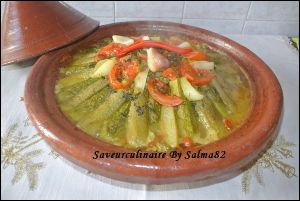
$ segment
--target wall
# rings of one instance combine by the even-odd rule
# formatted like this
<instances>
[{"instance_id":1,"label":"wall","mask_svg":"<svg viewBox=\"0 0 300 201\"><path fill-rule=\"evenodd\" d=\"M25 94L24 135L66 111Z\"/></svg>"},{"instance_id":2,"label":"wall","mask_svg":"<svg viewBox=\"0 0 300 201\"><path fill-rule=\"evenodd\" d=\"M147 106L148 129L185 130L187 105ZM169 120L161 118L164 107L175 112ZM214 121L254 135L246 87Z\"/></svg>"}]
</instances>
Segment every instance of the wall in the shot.
<instances>
[{"instance_id":1,"label":"wall","mask_svg":"<svg viewBox=\"0 0 300 201\"><path fill-rule=\"evenodd\" d=\"M141 20L163 20L177 22L202 27L219 33L230 34L266 34L295 35L299 35L299 1L262 1L258 2L252 1L237 1L233 2L213 1L204 1L200 2L192 1L158 1L154 2L148 1L134 1L130 2L122 1L101 1L97 2L87 1L64 1L68 4L74 7L84 13L100 21L101 24L105 24L124 21ZM1 7L3 6L1 1Z\"/></svg>"}]
</instances>

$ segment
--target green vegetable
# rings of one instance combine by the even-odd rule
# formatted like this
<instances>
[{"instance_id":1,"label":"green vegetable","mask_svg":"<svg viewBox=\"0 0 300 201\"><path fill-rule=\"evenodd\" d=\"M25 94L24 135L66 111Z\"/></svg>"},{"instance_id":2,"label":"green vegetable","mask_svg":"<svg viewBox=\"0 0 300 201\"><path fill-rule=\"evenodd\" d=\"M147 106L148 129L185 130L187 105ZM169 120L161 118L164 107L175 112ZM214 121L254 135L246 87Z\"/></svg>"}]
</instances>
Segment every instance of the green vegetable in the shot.
<instances>
[{"instance_id":1,"label":"green vegetable","mask_svg":"<svg viewBox=\"0 0 300 201\"><path fill-rule=\"evenodd\" d=\"M98 122L100 122L104 121L112 116L117 109L125 102L125 99L121 96L123 96L122 90L118 90L117 92L110 95L106 101L105 101L94 110L93 111L88 113L81 118L80 119L77 125L78 127L91 134L95 134L97 130Z\"/></svg>"},{"instance_id":2,"label":"green vegetable","mask_svg":"<svg viewBox=\"0 0 300 201\"><path fill-rule=\"evenodd\" d=\"M202 70L213 70L214 68L214 62L204 61L194 61L196 62L192 62L191 64L194 68Z\"/></svg>"},{"instance_id":3,"label":"green vegetable","mask_svg":"<svg viewBox=\"0 0 300 201\"><path fill-rule=\"evenodd\" d=\"M86 52L80 52L76 54L73 57L73 61L69 64L72 65L81 65L88 64L96 62L96 58L95 57L97 52L95 51L91 52L84 53Z\"/></svg>"},{"instance_id":4,"label":"green vegetable","mask_svg":"<svg viewBox=\"0 0 300 201\"><path fill-rule=\"evenodd\" d=\"M207 97L206 97L201 100L196 102L195 103L195 110L197 114L197 119L200 124L206 129L206 136L201 143L202 144L207 144L207 143L215 141L225 136L228 132L224 126L223 121L223 119L219 112L215 109L214 105L211 102Z\"/></svg>"},{"instance_id":5,"label":"green vegetable","mask_svg":"<svg viewBox=\"0 0 300 201\"><path fill-rule=\"evenodd\" d=\"M192 46L191 45L189 42L185 41L183 42L176 47L184 48L188 48Z\"/></svg>"},{"instance_id":6,"label":"green vegetable","mask_svg":"<svg viewBox=\"0 0 300 201\"><path fill-rule=\"evenodd\" d=\"M128 37L116 35L113 35L112 38L114 42L114 43L118 43L126 45L130 45L134 43L134 40Z\"/></svg>"},{"instance_id":7,"label":"green vegetable","mask_svg":"<svg viewBox=\"0 0 300 201\"><path fill-rule=\"evenodd\" d=\"M176 119L179 135L181 139L184 137L188 136L193 137L195 133L195 127L193 123L192 115L191 110L192 109L191 106L190 102L185 99L185 101L180 105L176 107L175 106ZM171 81L170 82L171 94L181 97L183 97L181 88L178 79L175 80Z\"/></svg>"},{"instance_id":8,"label":"green vegetable","mask_svg":"<svg viewBox=\"0 0 300 201\"><path fill-rule=\"evenodd\" d=\"M227 107L223 102L221 98L218 93L214 87L208 87L205 89L207 97L210 99L215 107L223 117L227 117L230 113L230 112Z\"/></svg>"},{"instance_id":9,"label":"green vegetable","mask_svg":"<svg viewBox=\"0 0 300 201\"><path fill-rule=\"evenodd\" d=\"M192 86L189 82L185 77L181 77L180 80L180 82L183 93L188 100L192 101L196 101L201 100L204 96Z\"/></svg>"},{"instance_id":10,"label":"green vegetable","mask_svg":"<svg viewBox=\"0 0 300 201\"><path fill-rule=\"evenodd\" d=\"M56 89L54 90L59 91L62 89L73 85L88 79L89 77L90 79L90 73L94 71L91 69L85 71L83 71L85 72L73 74L69 76L58 80L55 87Z\"/></svg>"},{"instance_id":11,"label":"green vegetable","mask_svg":"<svg viewBox=\"0 0 300 201\"><path fill-rule=\"evenodd\" d=\"M163 136L164 140L170 147L175 148L178 146L178 133L176 123L176 121L174 109L173 107L163 106L161 108L161 119L160 123L161 135Z\"/></svg>"},{"instance_id":12,"label":"green vegetable","mask_svg":"<svg viewBox=\"0 0 300 201\"><path fill-rule=\"evenodd\" d=\"M146 69L145 71L139 73L136 77L134 81L135 88L135 92L143 92L145 87L148 74L149 70L150 69Z\"/></svg>"},{"instance_id":13,"label":"green vegetable","mask_svg":"<svg viewBox=\"0 0 300 201\"><path fill-rule=\"evenodd\" d=\"M57 84L55 88L55 92L57 95L57 99L59 103L60 103L70 98L75 95L80 91L88 86L94 82L97 81L97 78L91 78L93 79L88 79L76 84L70 86L63 89L57 90Z\"/></svg>"},{"instance_id":14,"label":"green vegetable","mask_svg":"<svg viewBox=\"0 0 300 201\"><path fill-rule=\"evenodd\" d=\"M150 96L149 95L148 101L148 105L147 103L148 108L149 120L149 129L153 132L157 132L158 130L158 126L160 117L161 109L161 105L157 102Z\"/></svg>"},{"instance_id":15,"label":"green vegetable","mask_svg":"<svg viewBox=\"0 0 300 201\"><path fill-rule=\"evenodd\" d=\"M145 94L142 94L138 95L137 99L132 102L130 108L128 116L127 129L126 134L128 145L135 148L142 147L146 146L147 142L148 134L149 130L148 125L148 113L146 109L146 104L147 98L146 100ZM143 112L142 113L138 112L137 111L137 107L138 107L142 108Z\"/></svg>"},{"instance_id":16,"label":"green vegetable","mask_svg":"<svg viewBox=\"0 0 300 201\"><path fill-rule=\"evenodd\" d=\"M215 88L223 102L226 106L228 114L234 113L233 112L235 108L235 106L233 102L227 94L219 83L218 79L213 79L211 83L211 85Z\"/></svg>"},{"instance_id":17,"label":"green vegetable","mask_svg":"<svg viewBox=\"0 0 300 201\"><path fill-rule=\"evenodd\" d=\"M107 76L116 62L116 59L115 58L111 58L111 59L102 60L97 63L95 67L94 71L91 75L91 77L94 77Z\"/></svg>"},{"instance_id":18,"label":"green vegetable","mask_svg":"<svg viewBox=\"0 0 300 201\"><path fill-rule=\"evenodd\" d=\"M100 122L99 123L99 130L100 130L96 136L100 139L101 139L107 142L117 145L124 145L126 142L125 130L126 128L126 122L130 106L130 102L128 101L127 101L116 111L110 119L105 121L104 123Z\"/></svg>"},{"instance_id":19,"label":"green vegetable","mask_svg":"<svg viewBox=\"0 0 300 201\"><path fill-rule=\"evenodd\" d=\"M88 112L90 112L94 109L98 107L104 100L108 98L111 92L109 87L105 87L105 88L98 92L88 99L83 102L79 105L71 110L66 112L66 113L73 121L78 122L78 120Z\"/></svg>"},{"instance_id":20,"label":"green vegetable","mask_svg":"<svg viewBox=\"0 0 300 201\"><path fill-rule=\"evenodd\" d=\"M83 71L89 70L95 66L95 63L90 63L92 64L82 65L76 65L64 67L65 68L60 68L60 75L66 77L64 76L69 76L73 74L80 73L85 72Z\"/></svg>"},{"instance_id":21,"label":"green vegetable","mask_svg":"<svg viewBox=\"0 0 300 201\"><path fill-rule=\"evenodd\" d=\"M95 82L89 85L78 92L78 94L69 99L68 99L64 102L61 105L62 110L67 111L65 110L69 110L77 106L84 101L108 85L108 83L106 80L100 79Z\"/></svg>"}]
</instances>

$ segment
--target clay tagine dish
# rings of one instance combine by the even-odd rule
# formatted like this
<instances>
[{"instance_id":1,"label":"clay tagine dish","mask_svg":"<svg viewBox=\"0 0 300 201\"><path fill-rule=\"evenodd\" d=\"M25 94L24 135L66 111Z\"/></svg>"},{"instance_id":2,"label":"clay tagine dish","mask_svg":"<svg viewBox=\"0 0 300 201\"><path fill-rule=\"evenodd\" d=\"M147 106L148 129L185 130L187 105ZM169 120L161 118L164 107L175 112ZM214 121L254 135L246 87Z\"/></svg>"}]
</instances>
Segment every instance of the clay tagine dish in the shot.
<instances>
[{"instance_id":1,"label":"clay tagine dish","mask_svg":"<svg viewBox=\"0 0 300 201\"><path fill-rule=\"evenodd\" d=\"M243 46L221 35L196 27L176 23L152 21L130 22L118 23L100 26L97 31L83 40L65 48L54 51L42 56L34 65L26 84L25 95L26 108L35 126L50 146L65 158L82 167L94 173L107 177L128 182L148 184L164 184L199 181L205 185L221 181L235 176L251 163L275 136L282 109L283 97L280 85L275 75L270 69L259 57ZM200 158L183 159L184 155L179 160L171 158L168 150L165 158L95 158L95 150L99 153L136 153L138 149L132 149L125 146L114 145L95 138L76 126L62 111L55 94L57 82L60 78L61 70L75 53L106 38L110 38L114 35L127 36L155 36L174 35L183 37L191 41L198 41L206 44L212 49L225 55L237 63L248 79L251 93L251 108L242 124L235 128L225 137L202 146L195 146L180 150L183 154L187 152L198 153L200 148L202 153L214 153L219 150L226 157ZM144 153L153 153L140 149Z\"/></svg>"}]
</instances>

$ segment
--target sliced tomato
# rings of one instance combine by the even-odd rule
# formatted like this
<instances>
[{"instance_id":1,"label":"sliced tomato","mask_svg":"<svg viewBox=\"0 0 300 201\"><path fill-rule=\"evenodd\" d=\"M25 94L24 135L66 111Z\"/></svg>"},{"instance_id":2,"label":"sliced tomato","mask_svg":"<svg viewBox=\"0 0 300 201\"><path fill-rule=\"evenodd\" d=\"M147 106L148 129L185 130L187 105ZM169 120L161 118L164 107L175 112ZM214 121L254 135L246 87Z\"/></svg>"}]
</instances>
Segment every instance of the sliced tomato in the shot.
<instances>
[{"instance_id":1,"label":"sliced tomato","mask_svg":"<svg viewBox=\"0 0 300 201\"><path fill-rule=\"evenodd\" d=\"M114 65L109 74L109 81L112 88L117 89L128 89L131 85L133 83L134 79L138 73L138 61L136 60L131 61L133 62L125 62L119 61Z\"/></svg>"},{"instance_id":2,"label":"sliced tomato","mask_svg":"<svg viewBox=\"0 0 300 201\"><path fill-rule=\"evenodd\" d=\"M182 76L186 77L186 78L191 84L195 86L199 86L208 85L214 77L214 76L210 71L206 70L196 69L192 67L189 63L185 61L186 62L182 62L179 67L179 75Z\"/></svg>"},{"instance_id":3,"label":"sliced tomato","mask_svg":"<svg viewBox=\"0 0 300 201\"><path fill-rule=\"evenodd\" d=\"M102 48L98 51L96 55L96 59L100 60L110 57L108 56L113 56L116 51L121 48L125 46L125 45L117 43L111 43L106 46Z\"/></svg>"},{"instance_id":4,"label":"sliced tomato","mask_svg":"<svg viewBox=\"0 0 300 201\"><path fill-rule=\"evenodd\" d=\"M187 137L189 136L185 137L184 137L181 143L182 146L186 148L190 148L193 147L193 142L191 138L192 137Z\"/></svg>"},{"instance_id":5,"label":"sliced tomato","mask_svg":"<svg viewBox=\"0 0 300 201\"><path fill-rule=\"evenodd\" d=\"M208 60L208 55L204 52L191 52L189 53L184 55L184 57L185 57L191 60Z\"/></svg>"},{"instance_id":6,"label":"sliced tomato","mask_svg":"<svg viewBox=\"0 0 300 201\"><path fill-rule=\"evenodd\" d=\"M176 74L174 70L172 69L174 68L167 68L167 69L163 71L162 75L170 80L171 80L171 81L176 79Z\"/></svg>"},{"instance_id":7,"label":"sliced tomato","mask_svg":"<svg viewBox=\"0 0 300 201\"><path fill-rule=\"evenodd\" d=\"M232 130L233 126L233 125L232 121L228 119L224 119L224 123L225 127L229 130Z\"/></svg>"},{"instance_id":8,"label":"sliced tomato","mask_svg":"<svg viewBox=\"0 0 300 201\"><path fill-rule=\"evenodd\" d=\"M168 95L164 94L161 90L162 86L166 85L166 84L156 79L150 79L147 85L148 91L152 98L158 102L162 105L167 106L175 106L180 105L183 101L180 97ZM165 88L167 87L162 87Z\"/></svg>"}]
</instances>

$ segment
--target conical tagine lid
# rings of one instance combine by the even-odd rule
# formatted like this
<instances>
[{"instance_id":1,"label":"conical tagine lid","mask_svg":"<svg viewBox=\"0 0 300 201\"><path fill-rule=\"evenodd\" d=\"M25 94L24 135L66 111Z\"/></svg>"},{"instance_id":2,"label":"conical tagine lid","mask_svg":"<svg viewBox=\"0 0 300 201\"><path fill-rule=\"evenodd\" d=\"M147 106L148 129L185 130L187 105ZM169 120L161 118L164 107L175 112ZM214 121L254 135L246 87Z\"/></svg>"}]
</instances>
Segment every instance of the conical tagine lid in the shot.
<instances>
[{"instance_id":1,"label":"conical tagine lid","mask_svg":"<svg viewBox=\"0 0 300 201\"><path fill-rule=\"evenodd\" d=\"M45 53L63 46L65 46L88 35L98 27L99 23L76 10L64 3L56 1L57 2L45 1L7 1L6 4L1 29L1 65L4 65L22 61L39 56Z\"/></svg>"}]
</instances>

